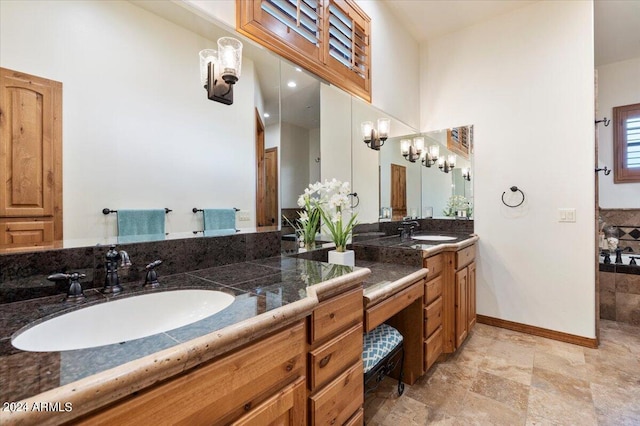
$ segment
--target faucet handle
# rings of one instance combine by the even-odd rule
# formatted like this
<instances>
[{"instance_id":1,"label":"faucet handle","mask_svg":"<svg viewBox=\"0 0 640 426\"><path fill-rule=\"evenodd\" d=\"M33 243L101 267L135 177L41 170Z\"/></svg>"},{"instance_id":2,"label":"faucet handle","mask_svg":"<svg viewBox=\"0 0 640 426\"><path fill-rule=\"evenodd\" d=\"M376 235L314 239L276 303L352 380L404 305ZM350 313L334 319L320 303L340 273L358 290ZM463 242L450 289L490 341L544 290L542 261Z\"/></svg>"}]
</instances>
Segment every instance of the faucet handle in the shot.
<instances>
[{"instance_id":1,"label":"faucet handle","mask_svg":"<svg viewBox=\"0 0 640 426\"><path fill-rule=\"evenodd\" d=\"M68 274L66 273L59 273L53 274L47 277L48 280L55 282L61 281L65 281L69 282L69 287L67 292L67 296L65 300L79 301L85 298L81 285L79 280L86 277L84 273L73 272Z\"/></svg>"},{"instance_id":2,"label":"faucet handle","mask_svg":"<svg viewBox=\"0 0 640 426\"><path fill-rule=\"evenodd\" d=\"M155 288L161 284L158 282L158 275L154 268L162 264L162 260L157 260L150 263L144 268L148 271L145 276L145 280L144 287L148 287Z\"/></svg>"}]
</instances>

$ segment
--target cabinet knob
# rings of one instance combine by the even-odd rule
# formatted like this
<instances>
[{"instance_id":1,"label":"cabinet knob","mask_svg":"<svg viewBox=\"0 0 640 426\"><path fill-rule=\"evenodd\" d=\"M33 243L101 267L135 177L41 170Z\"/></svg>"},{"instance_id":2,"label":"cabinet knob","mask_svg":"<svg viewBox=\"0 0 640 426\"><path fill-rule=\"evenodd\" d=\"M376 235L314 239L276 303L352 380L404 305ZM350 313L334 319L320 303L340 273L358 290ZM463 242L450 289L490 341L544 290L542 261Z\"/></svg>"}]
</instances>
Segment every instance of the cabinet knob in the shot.
<instances>
[{"instance_id":1,"label":"cabinet knob","mask_svg":"<svg viewBox=\"0 0 640 426\"><path fill-rule=\"evenodd\" d=\"M323 368L329 363L332 356L332 354L330 354L321 359L319 364L320 368Z\"/></svg>"}]
</instances>

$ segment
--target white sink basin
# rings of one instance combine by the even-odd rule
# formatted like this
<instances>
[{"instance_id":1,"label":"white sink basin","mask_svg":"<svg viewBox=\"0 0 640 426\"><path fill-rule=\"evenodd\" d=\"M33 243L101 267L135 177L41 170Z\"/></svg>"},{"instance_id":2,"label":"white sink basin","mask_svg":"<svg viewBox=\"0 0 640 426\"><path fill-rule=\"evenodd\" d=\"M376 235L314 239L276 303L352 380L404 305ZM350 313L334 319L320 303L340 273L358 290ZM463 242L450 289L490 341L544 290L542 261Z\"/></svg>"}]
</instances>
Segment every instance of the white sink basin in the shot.
<instances>
[{"instance_id":1,"label":"white sink basin","mask_svg":"<svg viewBox=\"0 0 640 426\"><path fill-rule=\"evenodd\" d=\"M234 301L235 297L224 292L205 290L175 290L141 295L91 306L58 316L36 325L13 337L11 345L22 350L36 352L60 351L90 348L133 340L178 328L198 321L214 314L226 308Z\"/></svg>"},{"instance_id":2,"label":"white sink basin","mask_svg":"<svg viewBox=\"0 0 640 426\"><path fill-rule=\"evenodd\" d=\"M450 241L458 239L455 237L436 235L418 235L410 237L415 240L430 241Z\"/></svg>"}]
</instances>

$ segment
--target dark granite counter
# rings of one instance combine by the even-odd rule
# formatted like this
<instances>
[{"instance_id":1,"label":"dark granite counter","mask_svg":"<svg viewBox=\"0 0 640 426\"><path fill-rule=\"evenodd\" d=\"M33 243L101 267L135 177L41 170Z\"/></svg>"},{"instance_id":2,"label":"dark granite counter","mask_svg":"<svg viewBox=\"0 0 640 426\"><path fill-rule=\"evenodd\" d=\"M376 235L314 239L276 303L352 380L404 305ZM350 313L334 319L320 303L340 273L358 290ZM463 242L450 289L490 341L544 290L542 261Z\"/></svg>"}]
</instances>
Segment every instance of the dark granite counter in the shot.
<instances>
[{"instance_id":1,"label":"dark granite counter","mask_svg":"<svg viewBox=\"0 0 640 426\"><path fill-rule=\"evenodd\" d=\"M69 383L204 335L307 298L309 287L360 269L289 257L275 257L209 268L193 272L160 277L161 287L157 289L143 289L141 284L129 283L123 292L115 296L104 295L95 289L85 290L86 299L79 303L65 302L62 294L0 305L0 402L17 401ZM221 291L235 296L234 302L227 308L211 316L194 323L156 335L116 344L87 349L45 353L20 351L11 345L11 336L21 329L61 314L92 305L152 292L175 290L179 289L205 289ZM384 279L385 273L377 279Z\"/></svg>"},{"instance_id":2,"label":"dark granite counter","mask_svg":"<svg viewBox=\"0 0 640 426\"><path fill-rule=\"evenodd\" d=\"M21 400L143 357L306 298L309 287L365 267L373 271L364 282L364 288L378 288L422 269L409 266L358 260L356 268L290 257L274 257L210 268L192 272L160 277L161 287L157 289L143 289L141 285L130 283L120 295L107 296L94 289L85 290L86 299L79 303L64 302L62 294L0 305L0 398L1 402ZM235 296L235 301L227 308L216 314L189 325L140 339L89 349L42 353L21 351L11 346L11 336L22 329L61 314L92 305L152 292L177 290L180 289L206 289L226 292Z\"/></svg>"}]
</instances>

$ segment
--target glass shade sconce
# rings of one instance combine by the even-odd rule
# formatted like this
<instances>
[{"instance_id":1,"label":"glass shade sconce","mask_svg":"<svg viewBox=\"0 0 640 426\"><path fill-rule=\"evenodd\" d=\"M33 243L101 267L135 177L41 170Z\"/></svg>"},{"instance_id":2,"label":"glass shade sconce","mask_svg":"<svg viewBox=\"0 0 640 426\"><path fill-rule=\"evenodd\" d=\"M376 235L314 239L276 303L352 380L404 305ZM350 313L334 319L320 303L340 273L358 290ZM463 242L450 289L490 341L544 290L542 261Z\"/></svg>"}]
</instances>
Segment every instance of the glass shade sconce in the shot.
<instances>
[{"instance_id":1,"label":"glass shade sconce","mask_svg":"<svg viewBox=\"0 0 640 426\"><path fill-rule=\"evenodd\" d=\"M438 166L443 173L447 173L455 168L456 160L456 156L454 155L448 155L446 160L444 156L438 159Z\"/></svg>"},{"instance_id":2,"label":"glass shade sconce","mask_svg":"<svg viewBox=\"0 0 640 426\"><path fill-rule=\"evenodd\" d=\"M238 40L231 37L221 37L217 42L218 46L218 50L212 49L205 49L199 52L200 62L200 70L201 82L207 92L208 99L228 105L233 104L233 87L240 77L241 72L242 52L243 44Z\"/></svg>"},{"instance_id":3,"label":"glass shade sconce","mask_svg":"<svg viewBox=\"0 0 640 426\"><path fill-rule=\"evenodd\" d=\"M377 120L377 128L374 128L373 122L369 121L361 123L361 128L363 140L367 145L370 148L374 150L380 150L386 140L387 140L390 128L390 119L386 118L381 118Z\"/></svg>"},{"instance_id":4,"label":"glass shade sconce","mask_svg":"<svg viewBox=\"0 0 640 426\"><path fill-rule=\"evenodd\" d=\"M424 149L424 137L417 137L412 139L401 139L401 153L406 160L413 163L417 161L421 156Z\"/></svg>"},{"instance_id":5,"label":"glass shade sconce","mask_svg":"<svg viewBox=\"0 0 640 426\"><path fill-rule=\"evenodd\" d=\"M469 168L463 168L462 171L462 178L467 181L471 181L471 173Z\"/></svg>"},{"instance_id":6,"label":"glass shade sconce","mask_svg":"<svg viewBox=\"0 0 640 426\"><path fill-rule=\"evenodd\" d=\"M424 156L422 158L422 164L426 167L430 167L437 163L439 158L439 146L437 145L431 145L425 152Z\"/></svg>"}]
</instances>

